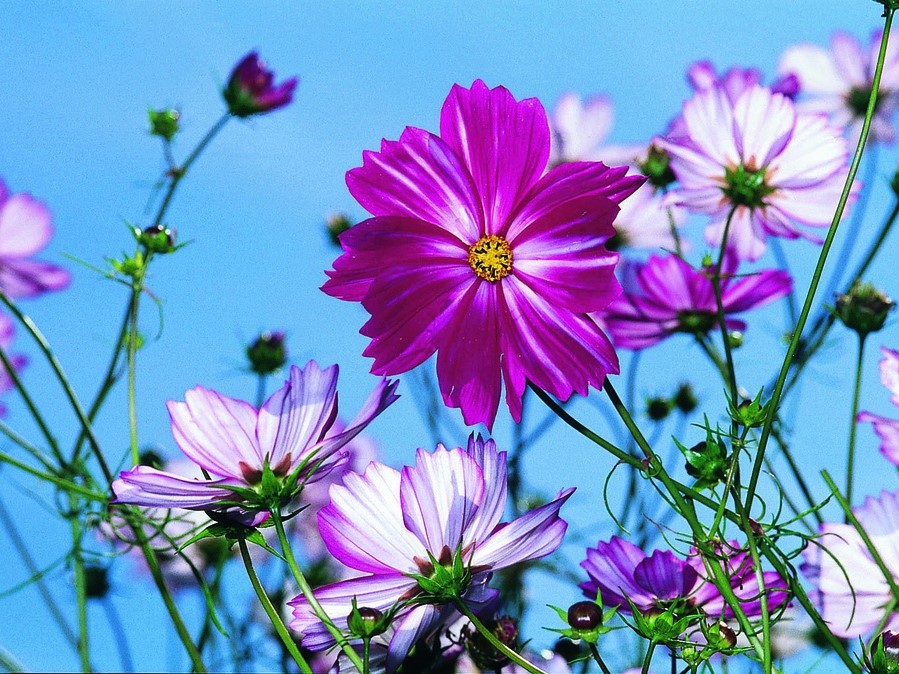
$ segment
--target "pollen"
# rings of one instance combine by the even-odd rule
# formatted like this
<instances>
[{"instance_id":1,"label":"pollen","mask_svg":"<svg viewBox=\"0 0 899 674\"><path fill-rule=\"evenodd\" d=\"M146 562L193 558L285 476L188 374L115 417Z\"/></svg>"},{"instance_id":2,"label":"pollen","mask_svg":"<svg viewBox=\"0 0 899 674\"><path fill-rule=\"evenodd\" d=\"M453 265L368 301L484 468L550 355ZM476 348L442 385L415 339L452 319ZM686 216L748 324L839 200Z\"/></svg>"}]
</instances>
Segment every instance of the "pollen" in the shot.
<instances>
[{"instance_id":1,"label":"pollen","mask_svg":"<svg viewBox=\"0 0 899 674\"><path fill-rule=\"evenodd\" d=\"M507 276L512 272L513 255L509 243L502 237L495 235L490 235L481 238L469 248L468 261L477 276L490 282L494 283Z\"/></svg>"}]
</instances>

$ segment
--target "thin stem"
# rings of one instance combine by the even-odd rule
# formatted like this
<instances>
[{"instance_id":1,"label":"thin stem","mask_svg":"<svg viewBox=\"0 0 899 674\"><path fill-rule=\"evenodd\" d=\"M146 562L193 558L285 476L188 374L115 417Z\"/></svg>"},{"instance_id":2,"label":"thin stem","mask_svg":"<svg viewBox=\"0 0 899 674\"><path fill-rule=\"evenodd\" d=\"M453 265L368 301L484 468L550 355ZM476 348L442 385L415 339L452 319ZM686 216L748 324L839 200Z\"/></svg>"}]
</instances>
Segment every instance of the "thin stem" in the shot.
<instances>
[{"instance_id":1,"label":"thin stem","mask_svg":"<svg viewBox=\"0 0 899 674\"><path fill-rule=\"evenodd\" d=\"M267 376L264 374L259 374L257 380L257 385L256 398L255 400L257 409L261 409L266 399L266 388Z\"/></svg>"},{"instance_id":2,"label":"thin stem","mask_svg":"<svg viewBox=\"0 0 899 674\"><path fill-rule=\"evenodd\" d=\"M852 504L855 449L857 429L857 420L862 380L864 349L867 336L860 333L856 367L854 389L850 423L847 458L846 479L846 486L845 497L848 503Z\"/></svg>"},{"instance_id":3,"label":"thin stem","mask_svg":"<svg viewBox=\"0 0 899 674\"><path fill-rule=\"evenodd\" d=\"M641 674L648 674L651 663L657 643L655 640L650 640L646 655L645 655L643 664L641 670Z\"/></svg>"},{"instance_id":4,"label":"thin stem","mask_svg":"<svg viewBox=\"0 0 899 674\"><path fill-rule=\"evenodd\" d=\"M499 640L492 631L487 628L461 599L457 598L454 603L457 608L472 624L478 631L495 649L506 657L512 662L531 674L547 674L543 670L524 659L524 658Z\"/></svg>"},{"instance_id":5,"label":"thin stem","mask_svg":"<svg viewBox=\"0 0 899 674\"><path fill-rule=\"evenodd\" d=\"M239 539L238 543L242 559L247 573L254 590L271 623L286 649L290 654L304 674L312 674L311 668L302 655L284 623L262 586L254 569L245 539Z\"/></svg>"},{"instance_id":6,"label":"thin stem","mask_svg":"<svg viewBox=\"0 0 899 674\"><path fill-rule=\"evenodd\" d=\"M87 611L86 572L81 547L81 527L79 517L76 511L78 501L70 494L69 499L70 509L73 513L69 516L72 539L72 547L70 554L73 566L74 583L77 608L78 636L78 649L82 673L92 671L90 660L89 629Z\"/></svg>"},{"instance_id":7,"label":"thin stem","mask_svg":"<svg viewBox=\"0 0 899 674\"><path fill-rule=\"evenodd\" d=\"M4 452L0 451L0 462L6 463L22 470L44 481L52 483L65 490L70 493L73 493L97 502L104 503L107 501L106 495L96 493L89 489L70 481L48 473L43 472L19 461Z\"/></svg>"},{"instance_id":8,"label":"thin stem","mask_svg":"<svg viewBox=\"0 0 899 674\"><path fill-rule=\"evenodd\" d=\"M735 369L730 341L727 329L721 286L721 276L729 232L737 206L733 206L728 214L723 232L717 264L714 268L710 279L714 292L716 304L717 320L721 335L725 355L727 382L731 399L733 405L739 404Z\"/></svg>"},{"instance_id":9,"label":"thin stem","mask_svg":"<svg viewBox=\"0 0 899 674\"><path fill-rule=\"evenodd\" d=\"M363 668L362 662L359 656L349 643L343 633L336 627L314 595L313 591L297 563L285 531L281 514L276 506L270 511L284 556L300 591L308 602L313 612L335 639L337 643L355 667L361 672Z\"/></svg>"},{"instance_id":10,"label":"thin stem","mask_svg":"<svg viewBox=\"0 0 899 674\"><path fill-rule=\"evenodd\" d=\"M106 614L110 629L114 636L123 671L128 672L134 672L134 665L129 646L126 632L123 628L123 622L110 597L107 594L101 601L104 610Z\"/></svg>"},{"instance_id":11,"label":"thin stem","mask_svg":"<svg viewBox=\"0 0 899 674\"><path fill-rule=\"evenodd\" d=\"M138 336L138 330L137 326L140 294L142 286L143 274L139 274L134 280L129 307L129 320L128 337L126 347L127 369L127 394L128 408L130 452L133 465L137 465L140 461L137 422L136 399L136 355ZM149 254L146 260L147 264L150 260Z\"/></svg>"},{"instance_id":12,"label":"thin stem","mask_svg":"<svg viewBox=\"0 0 899 674\"><path fill-rule=\"evenodd\" d=\"M596 661L601 670L603 674L611 674L611 672L607 666L604 662L595 643L591 642L587 642L594 660Z\"/></svg>"},{"instance_id":13,"label":"thin stem","mask_svg":"<svg viewBox=\"0 0 899 674\"><path fill-rule=\"evenodd\" d=\"M884 29L872 84L871 92L858 143L830 226L826 235L800 315L793 333L770 399L767 404L770 410L763 426L747 490L747 509L751 512L757 484L761 471L765 452L773 423L776 418L787 375L796 352L823 273L823 269L852 189L869 132L877 100L894 11L892 7L885 5L884 14L885 20Z\"/></svg>"},{"instance_id":14,"label":"thin stem","mask_svg":"<svg viewBox=\"0 0 899 674\"><path fill-rule=\"evenodd\" d=\"M4 422L0 421L0 432L14 443L27 451L49 472L56 472L57 468L47 459L42 451L33 445L24 438L18 434Z\"/></svg>"}]
</instances>

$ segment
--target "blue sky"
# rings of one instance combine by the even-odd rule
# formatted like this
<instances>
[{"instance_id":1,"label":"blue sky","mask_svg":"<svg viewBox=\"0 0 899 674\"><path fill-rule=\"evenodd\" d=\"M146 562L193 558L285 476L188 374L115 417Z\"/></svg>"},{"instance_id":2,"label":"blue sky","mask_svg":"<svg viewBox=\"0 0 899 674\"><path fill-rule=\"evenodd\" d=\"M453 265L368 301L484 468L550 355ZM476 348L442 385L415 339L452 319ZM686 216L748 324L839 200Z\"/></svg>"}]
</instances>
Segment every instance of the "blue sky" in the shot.
<instances>
[{"instance_id":1,"label":"blue sky","mask_svg":"<svg viewBox=\"0 0 899 674\"><path fill-rule=\"evenodd\" d=\"M253 398L254 382L240 372L243 345L262 329L284 329L293 361L341 364L341 403L352 413L374 384L358 330L366 317L360 307L332 299L317 291L336 253L323 232L324 217L335 209L366 217L346 191L343 175L384 138L396 138L407 124L435 130L441 103L453 83L470 84L475 78L507 86L518 98L538 96L549 109L563 92L606 93L616 101L617 117L612 141L639 143L662 131L688 93L683 74L690 62L708 57L720 68L751 64L771 75L784 48L802 40L825 45L835 28L865 39L880 22L879 6L869 0L727 3L719 2L639 3L596 0L590 2L448 3L340 2L156 2L0 3L0 56L5 95L0 111L0 176L13 192L28 191L51 206L57 235L43 257L67 264L75 278L67 292L22 304L47 334L81 397L89 400L96 388L127 298L124 289L62 256L66 254L98 266L132 247L124 222L145 223L147 197L163 166L159 143L146 134L146 108L173 105L182 109L184 131L175 148L181 158L223 111L217 91L238 57L257 48L282 78L297 74L301 80L293 106L266 117L230 123L185 181L169 213L169 222L190 245L156 265L148 285L164 306L163 334L139 355L140 439L175 455L164 404L198 383L236 397ZM546 496L570 485L580 489L565 512L595 537L613 531L601 502L602 481L613 462L561 427L527 459L526 475ZM796 451L805 458L842 457L848 419L853 341L847 338L831 349L802 391ZM0 598L0 643L33 669L74 668L78 663L69 649L45 647L57 637L31 589ZM646 355L638 396L666 391L684 378L694 381L713 415L719 410L720 387L698 352L684 339ZM39 562L49 564L65 553L65 529L38 503L51 495L5 467L1 497L30 536ZM411 462L416 447L431 444L405 380L406 397L372 427L388 462ZM778 347L784 311L775 307L759 313L750 329L759 336L737 355L746 387L761 386L779 365L762 357ZM36 350L21 337L16 346L33 357L25 379L61 438L71 438L75 421ZM115 600L126 615L141 611L148 629L165 633L163 612L125 570L117 579ZM862 494L896 486L868 428L860 430L863 470L856 485ZM98 422L98 431L112 457L128 445L124 389L118 389ZM895 171L896 148L881 150L866 232L876 227L888 204L883 178ZM875 348L870 348L862 407L889 414L886 395L877 382ZM28 576L0 533L1 593ZM802 288L815 255L811 245L786 244ZM542 580L537 603L565 604L577 596L573 588ZM167 666L155 641L135 639L134 647L147 669ZM105 633L102 615L95 611L98 668L117 668L114 652L100 644ZM71 608L68 573L60 568L48 578L63 607ZM890 266L881 263L872 273L890 293L899 294ZM32 434L21 406L10 396L10 424ZM574 407L600 429L606 421L589 401ZM146 334L156 334L155 310L147 303L141 323ZM896 326L890 324L877 343L899 346ZM461 445L466 437L457 411L450 412L461 434L444 442ZM505 419L495 429L499 444L512 438ZM819 413L839 399L833 414Z\"/></svg>"}]
</instances>

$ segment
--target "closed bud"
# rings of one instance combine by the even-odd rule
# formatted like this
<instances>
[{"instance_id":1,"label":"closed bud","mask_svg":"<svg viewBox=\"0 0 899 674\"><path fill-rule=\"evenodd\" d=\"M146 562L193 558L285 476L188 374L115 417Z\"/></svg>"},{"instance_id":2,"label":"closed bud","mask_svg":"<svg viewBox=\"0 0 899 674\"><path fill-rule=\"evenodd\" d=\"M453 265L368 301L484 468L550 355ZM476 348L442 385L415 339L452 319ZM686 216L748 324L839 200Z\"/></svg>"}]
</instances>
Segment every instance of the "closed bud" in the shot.
<instances>
[{"instance_id":1,"label":"closed bud","mask_svg":"<svg viewBox=\"0 0 899 674\"><path fill-rule=\"evenodd\" d=\"M266 332L260 334L246 349L246 354L250 364L250 369L254 372L261 375L269 375L276 371L285 364L287 357L286 348L284 343L285 335L284 331Z\"/></svg>"},{"instance_id":2,"label":"closed bud","mask_svg":"<svg viewBox=\"0 0 899 674\"><path fill-rule=\"evenodd\" d=\"M646 412L648 417L654 421L659 421L665 419L669 414L671 407L671 403L668 399L659 397L654 397L647 400Z\"/></svg>"},{"instance_id":3,"label":"closed bud","mask_svg":"<svg viewBox=\"0 0 899 674\"><path fill-rule=\"evenodd\" d=\"M340 212L336 212L327 216L326 223L327 232L331 240L335 245L339 246L339 236L353 226L353 223L345 213Z\"/></svg>"},{"instance_id":4,"label":"closed bud","mask_svg":"<svg viewBox=\"0 0 899 674\"><path fill-rule=\"evenodd\" d=\"M348 628L353 635L363 638L369 638L379 635L386 631L390 624L390 618L386 619L383 612L375 608L365 606L361 607L356 607L354 602L353 609L347 617L347 622Z\"/></svg>"},{"instance_id":5,"label":"closed bud","mask_svg":"<svg viewBox=\"0 0 899 674\"><path fill-rule=\"evenodd\" d=\"M176 109L172 108L155 110L153 109L148 110L148 114L150 125L150 134L161 137L167 141L171 141L180 129L180 112Z\"/></svg>"},{"instance_id":6,"label":"closed bud","mask_svg":"<svg viewBox=\"0 0 899 674\"><path fill-rule=\"evenodd\" d=\"M176 232L161 224L156 224L146 228L137 235L138 242L153 253L166 254L173 252L176 248L175 244Z\"/></svg>"},{"instance_id":7,"label":"closed bud","mask_svg":"<svg viewBox=\"0 0 899 674\"><path fill-rule=\"evenodd\" d=\"M157 469L163 469L164 461L159 453L152 449L147 449L140 453L138 462L140 466L145 466Z\"/></svg>"},{"instance_id":8,"label":"closed bud","mask_svg":"<svg viewBox=\"0 0 899 674\"><path fill-rule=\"evenodd\" d=\"M682 413L687 414L693 411L698 405L698 401L691 385L687 383L683 383L678 388L674 396L674 404Z\"/></svg>"},{"instance_id":9,"label":"closed bud","mask_svg":"<svg viewBox=\"0 0 899 674\"><path fill-rule=\"evenodd\" d=\"M834 313L841 322L847 327L856 332L863 338L870 333L879 331L883 326L890 311L895 307L895 303L884 293L871 284L855 281L848 292L837 297Z\"/></svg>"},{"instance_id":10,"label":"closed bud","mask_svg":"<svg viewBox=\"0 0 899 674\"><path fill-rule=\"evenodd\" d=\"M653 144L648 149L646 159L642 162L638 163L638 167L641 173L647 177L648 181L654 188L659 189L665 188L676 181L675 175L670 167L670 155L663 149Z\"/></svg>"},{"instance_id":11,"label":"closed bud","mask_svg":"<svg viewBox=\"0 0 899 674\"><path fill-rule=\"evenodd\" d=\"M497 671L504 667L509 661L507 657L496 649L482 634L471 625L467 625L462 632L466 649L474 662L480 669ZM511 649L516 650L518 631L516 623L510 616L498 617L495 621L487 621L485 626L489 629L498 641Z\"/></svg>"},{"instance_id":12,"label":"closed bud","mask_svg":"<svg viewBox=\"0 0 899 674\"><path fill-rule=\"evenodd\" d=\"M230 76L226 87L222 93L231 115L243 117L269 112L289 104L292 100L294 90L297 84L297 78L291 78L278 85L274 85L274 74L259 57L257 52L249 52L234 68Z\"/></svg>"},{"instance_id":13,"label":"closed bud","mask_svg":"<svg viewBox=\"0 0 899 674\"><path fill-rule=\"evenodd\" d=\"M110 588L107 569L103 567L94 565L87 565L84 567L85 585L85 593L87 598L92 599L99 599L106 596Z\"/></svg>"},{"instance_id":14,"label":"closed bud","mask_svg":"<svg viewBox=\"0 0 899 674\"><path fill-rule=\"evenodd\" d=\"M866 667L871 674L899 674L899 634L887 630L875 638L864 657Z\"/></svg>"},{"instance_id":15,"label":"closed bud","mask_svg":"<svg viewBox=\"0 0 899 674\"><path fill-rule=\"evenodd\" d=\"M570 626L576 630L585 631L593 630L602 625L603 619L603 614L601 609L595 602L587 601L580 601L570 606L567 613L567 619Z\"/></svg>"}]
</instances>

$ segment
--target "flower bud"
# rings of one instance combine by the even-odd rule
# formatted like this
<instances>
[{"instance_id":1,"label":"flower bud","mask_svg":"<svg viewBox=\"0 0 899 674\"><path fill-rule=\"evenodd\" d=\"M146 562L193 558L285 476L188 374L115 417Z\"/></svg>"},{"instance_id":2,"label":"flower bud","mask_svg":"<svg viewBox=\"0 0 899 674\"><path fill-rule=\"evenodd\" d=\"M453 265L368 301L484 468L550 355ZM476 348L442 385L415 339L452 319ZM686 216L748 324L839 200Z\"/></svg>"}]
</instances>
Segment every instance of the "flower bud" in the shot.
<instances>
[{"instance_id":1,"label":"flower bud","mask_svg":"<svg viewBox=\"0 0 899 674\"><path fill-rule=\"evenodd\" d=\"M895 307L895 303L884 293L871 284L855 281L848 292L837 297L834 313L845 326L858 333L863 338L870 333L879 331L883 326L890 311Z\"/></svg>"},{"instance_id":2,"label":"flower bud","mask_svg":"<svg viewBox=\"0 0 899 674\"><path fill-rule=\"evenodd\" d=\"M276 371L284 365L287 359L286 348L284 343L285 335L283 331L265 332L261 334L245 350L250 363L250 369L254 372L261 375L268 375Z\"/></svg>"},{"instance_id":3,"label":"flower bud","mask_svg":"<svg viewBox=\"0 0 899 674\"><path fill-rule=\"evenodd\" d=\"M568 622L571 627L577 630L584 631L593 630L602 625L603 617L602 610L595 602L587 601L580 601L570 606L568 610L567 617Z\"/></svg>"},{"instance_id":4,"label":"flower bud","mask_svg":"<svg viewBox=\"0 0 899 674\"><path fill-rule=\"evenodd\" d=\"M139 454L138 464L142 466L146 466L157 469L162 469L165 462L161 455L153 449L146 449Z\"/></svg>"},{"instance_id":5,"label":"flower bud","mask_svg":"<svg viewBox=\"0 0 899 674\"><path fill-rule=\"evenodd\" d=\"M353 223L345 213L341 212L336 212L328 215L326 221L326 225L327 231L331 240L335 245L339 246L339 236L345 231L352 227Z\"/></svg>"},{"instance_id":6,"label":"flower bud","mask_svg":"<svg viewBox=\"0 0 899 674\"><path fill-rule=\"evenodd\" d=\"M875 638L864 657L866 667L871 674L899 674L899 634L887 630Z\"/></svg>"},{"instance_id":7,"label":"flower bud","mask_svg":"<svg viewBox=\"0 0 899 674\"><path fill-rule=\"evenodd\" d=\"M647 400L646 412L647 416L654 421L661 421L667 417L671 409L671 403L668 399L660 397L654 397Z\"/></svg>"},{"instance_id":8,"label":"flower bud","mask_svg":"<svg viewBox=\"0 0 899 674\"><path fill-rule=\"evenodd\" d=\"M744 341L744 336L742 332L737 330L730 330L727 336L729 345L731 349L735 349L741 347Z\"/></svg>"},{"instance_id":9,"label":"flower bud","mask_svg":"<svg viewBox=\"0 0 899 674\"><path fill-rule=\"evenodd\" d=\"M150 134L161 137L167 141L171 141L180 129L180 113L177 109L170 108L156 110L152 109L148 110L148 114L150 125Z\"/></svg>"},{"instance_id":10,"label":"flower bud","mask_svg":"<svg viewBox=\"0 0 899 674\"><path fill-rule=\"evenodd\" d=\"M386 631L390 624L389 616L385 621L385 616L383 612L374 608L365 606L356 608L355 604L347 619L348 628L353 635L363 638L370 638Z\"/></svg>"},{"instance_id":11,"label":"flower bud","mask_svg":"<svg viewBox=\"0 0 899 674\"><path fill-rule=\"evenodd\" d=\"M274 74L259 57L255 51L246 55L234 68L222 93L231 114L238 117L247 117L252 115L266 113L289 104L292 100L294 90L297 84L297 78L292 78L276 86L273 81Z\"/></svg>"},{"instance_id":12,"label":"flower bud","mask_svg":"<svg viewBox=\"0 0 899 674\"><path fill-rule=\"evenodd\" d=\"M85 582L85 593L87 598L99 599L105 597L110 588L107 569L103 567L94 565L86 565L84 568Z\"/></svg>"},{"instance_id":13,"label":"flower bud","mask_svg":"<svg viewBox=\"0 0 899 674\"><path fill-rule=\"evenodd\" d=\"M638 163L638 167L641 173L647 177L648 181L654 188L659 189L665 188L676 181L676 177L670 167L670 157L666 151L653 143L648 149L646 159L642 162Z\"/></svg>"},{"instance_id":14,"label":"flower bud","mask_svg":"<svg viewBox=\"0 0 899 674\"><path fill-rule=\"evenodd\" d=\"M472 625L467 625L462 632L466 649L476 665L483 670L498 671L509 662L507 657L501 653L477 630ZM498 617L495 621L487 621L486 626L497 640L515 651L518 634L517 624L510 616Z\"/></svg>"},{"instance_id":15,"label":"flower bud","mask_svg":"<svg viewBox=\"0 0 899 674\"><path fill-rule=\"evenodd\" d=\"M175 244L176 232L161 224L149 226L137 235L138 242L152 252L160 254L167 254L173 252L176 248Z\"/></svg>"},{"instance_id":16,"label":"flower bud","mask_svg":"<svg viewBox=\"0 0 899 674\"><path fill-rule=\"evenodd\" d=\"M683 413L687 414L693 411L698 405L698 401L690 383L682 383L678 388L673 398L675 406Z\"/></svg>"}]
</instances>

